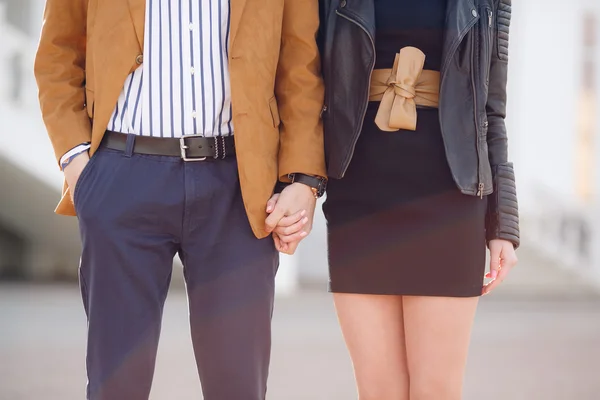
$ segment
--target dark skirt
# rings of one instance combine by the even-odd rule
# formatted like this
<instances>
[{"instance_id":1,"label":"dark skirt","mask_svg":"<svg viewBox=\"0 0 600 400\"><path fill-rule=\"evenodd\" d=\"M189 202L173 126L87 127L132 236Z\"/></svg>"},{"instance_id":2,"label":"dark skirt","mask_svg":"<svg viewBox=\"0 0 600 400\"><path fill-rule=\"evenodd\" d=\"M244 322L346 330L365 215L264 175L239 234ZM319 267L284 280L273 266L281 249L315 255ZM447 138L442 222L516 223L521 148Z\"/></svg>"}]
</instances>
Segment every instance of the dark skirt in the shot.
<instances>
[{"instance_id":1,"label":"dark skirt","mask_svg":"<svg viewBox=\"0 0 600 400\"><path fill-rule=\"evenodd\" d=\"M485 229L486 199L462 194L455 184L447 162L436 109L418 109L417 131L382 132L374 123L377 104L370 104L354 155L345 177L340 180L330 180L323 209L328 223L330 286L331 292L371 294L464 297L480 296L483 284L486 252Z\"/></svg>"}]
</instances>

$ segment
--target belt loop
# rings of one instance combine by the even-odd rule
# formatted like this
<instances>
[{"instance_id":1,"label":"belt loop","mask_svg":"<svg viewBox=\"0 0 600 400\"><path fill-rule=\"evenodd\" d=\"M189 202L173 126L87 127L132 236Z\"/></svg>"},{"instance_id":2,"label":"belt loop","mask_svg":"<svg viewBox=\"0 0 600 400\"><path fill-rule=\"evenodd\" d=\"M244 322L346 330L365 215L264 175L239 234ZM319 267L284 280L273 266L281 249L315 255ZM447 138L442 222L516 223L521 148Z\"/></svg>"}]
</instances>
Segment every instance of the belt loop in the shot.
<instances>
[{"instance_id":1,"label":"belt loop","mask_svg":"<svg viewBox=\"0 0 600 400\"><path fill-rule=\"evenodd\" d=\"M124 152L124 156L130 158L131 158L133 154L136 136L136 135L131 133L127 135L126 142L126 147Z\"/></svg>"}]
</instances>

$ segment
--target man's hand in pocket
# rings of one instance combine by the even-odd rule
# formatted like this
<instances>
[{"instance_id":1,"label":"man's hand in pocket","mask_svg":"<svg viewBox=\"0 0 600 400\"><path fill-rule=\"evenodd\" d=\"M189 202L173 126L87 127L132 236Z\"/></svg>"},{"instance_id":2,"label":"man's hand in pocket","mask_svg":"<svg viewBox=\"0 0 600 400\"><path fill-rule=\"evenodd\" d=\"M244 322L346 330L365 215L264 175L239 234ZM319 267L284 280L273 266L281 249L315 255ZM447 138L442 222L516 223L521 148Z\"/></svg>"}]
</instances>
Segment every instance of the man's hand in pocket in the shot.
<instances>
[{"instance_id":1,"label":"man's hand in pocket","mask_svg":"<svg viewBox=\"0 0 600 400\"><path fill-rule=\"evenodd\" d=\"M84 151L76 156L64 169L63 171L69 190L72 202L75 191L75 188L78 180L82 172L89 161L89 155L87 151Z\"/></svg>"}]
</instances>

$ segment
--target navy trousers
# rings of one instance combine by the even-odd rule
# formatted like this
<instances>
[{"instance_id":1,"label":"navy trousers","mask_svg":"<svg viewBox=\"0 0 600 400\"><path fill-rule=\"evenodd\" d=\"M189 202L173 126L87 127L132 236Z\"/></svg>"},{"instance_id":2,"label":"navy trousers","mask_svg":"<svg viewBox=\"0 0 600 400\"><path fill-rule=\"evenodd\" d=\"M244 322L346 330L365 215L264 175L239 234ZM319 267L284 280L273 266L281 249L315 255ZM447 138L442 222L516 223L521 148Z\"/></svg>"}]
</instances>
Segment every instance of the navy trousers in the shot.
<instances>
[{"instance_id":1,"label":"navy trousers","mask_svg":"<svg viewBox=\"0 0 600 400\"><path fill-rule=\"evenodd\" d=\"M170 281L174 255L179 254L183 262L188 297L192 342L205 400L264 400L269 366L271 339L270 329L274 297L274 280L278 264L278 256L271 239L258 240L253 236L242 202L235 159L185 162L178 158L132 154L135 137L130 135L127 151L123 152L102 148L93 156L81 175L75 189L74 200L79 219L83 248L80 269L80 285L88 323L87 369L88 377L87 398L93 400L147 400L150 392L160 332L163 307Z\"/></svg>"}]
</instances>

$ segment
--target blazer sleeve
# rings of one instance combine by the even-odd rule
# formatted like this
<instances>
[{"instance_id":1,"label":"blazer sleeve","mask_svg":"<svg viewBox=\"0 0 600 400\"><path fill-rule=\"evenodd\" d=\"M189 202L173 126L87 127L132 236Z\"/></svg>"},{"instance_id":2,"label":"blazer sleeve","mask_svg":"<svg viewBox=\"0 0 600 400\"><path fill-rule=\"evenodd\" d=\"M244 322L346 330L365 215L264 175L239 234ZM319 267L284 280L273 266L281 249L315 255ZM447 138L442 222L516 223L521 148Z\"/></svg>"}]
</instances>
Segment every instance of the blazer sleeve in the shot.
<instances>
[{"instance_id":1,"label":"blazer sleeve","mask_svg":"<svg viewBox=\"0 0 600 400\"><path fill-rule=\"evenodd\" d=\"M39 100L43 119L55 152L57 163L66 152L82 143L89 142L91 138L91 122L86 111L85 80L86 30L88 0L46 0L41 36L35 60L34 71L39 91Z\"/></svg>"},{"instance_id":2,"label":"blazer sleeve","mask_svg":"<svg viewBox=\"0 0 600 400\"><path fill-rule=\"evenodd\" d=\"M316 39L319 26L319 0L285 0L284 8L280 54L276 77L275 90L281 123L280 128L279 174L281 181L288 181L287 175L291 173L301 173L326 177L324 152L323 129L320 116L324 101L324 88L321 76L320 57Z\"/></svg>"},{"instance_id":3,"label":"blazer sleeve","mask_svg":"<svg viewBox=\"0 0 600 400\"><path fill-rule=\"evenodd\" d=\"M496 14L490 70L488 99L486 109L488 122L487 127L487 135L488 153L492 171L494 191L489 197L486 221L487 240L502 239L512 242L515 247L520 246L519 213L513 164L508 161L508 151L507 134L505 120L507 95L506 91L508 66L508 50L509 32L511 17L511 0L495 0L496 7Z\"/></svg>"}]
</instances>

